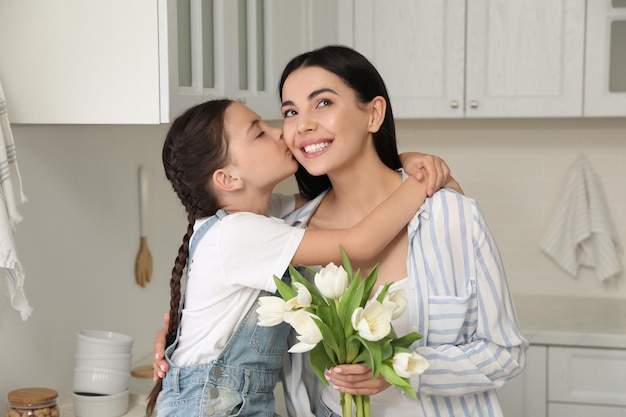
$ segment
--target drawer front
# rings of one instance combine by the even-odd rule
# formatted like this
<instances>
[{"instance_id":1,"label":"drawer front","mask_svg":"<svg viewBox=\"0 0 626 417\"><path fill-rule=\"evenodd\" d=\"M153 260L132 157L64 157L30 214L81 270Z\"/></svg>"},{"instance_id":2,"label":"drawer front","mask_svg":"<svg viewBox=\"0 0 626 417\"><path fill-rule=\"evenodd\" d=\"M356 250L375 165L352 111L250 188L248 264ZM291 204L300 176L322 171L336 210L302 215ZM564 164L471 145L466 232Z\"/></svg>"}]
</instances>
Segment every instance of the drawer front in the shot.
<instances>
[{"instance_id":1,"label":"drawer front","mask_svg":"<svg viewBox=\"0 0 626 417\"><path fill-rule=\"evenodd\" d=\"M567 404L549 404L548 408L549 416L552 417L626 417L626 407L598 406L577 405Z\"/></svg>"},{"instance_id":2,"label":"drawer front","mask_svg":"<svg viewBox=\"0 0 626 417\"><path fill-rule=\"evenodd\" d=\"M550 347L548 353L549 363L548 382L548 400L560 402L626 406L626 351L622 350L580 348Z\"/></svg>"}]
</instances>

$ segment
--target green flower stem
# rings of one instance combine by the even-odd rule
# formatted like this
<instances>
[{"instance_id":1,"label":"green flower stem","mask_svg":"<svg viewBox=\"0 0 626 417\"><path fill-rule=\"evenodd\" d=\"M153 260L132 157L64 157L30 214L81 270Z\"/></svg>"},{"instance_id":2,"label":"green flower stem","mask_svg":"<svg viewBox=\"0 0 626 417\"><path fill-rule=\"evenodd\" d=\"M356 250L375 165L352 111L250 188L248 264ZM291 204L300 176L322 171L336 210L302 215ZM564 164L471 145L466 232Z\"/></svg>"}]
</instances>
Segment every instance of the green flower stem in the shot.
<instances>
[{"instance_id":1,"label":"green flower stem","mask_svg":"<svg viewBox=\"0 0 626 417\"><path fill-rule=\"evenodd\" d=\"M363 399L364 417L369 417L371 416L370 401L370 397L369 395L365 395L364 394Z\"/></svg>"},{"instance_id":2,"label":"green flower stem","mask_svg":"<svg viewBox=\"0 0 626 417\"><path fill-rule=\"evenodd\" d=\"M342 407L342 416L345 417L351 417L352 415L352 395L347 393L340 393L340 400Z\"/></svg>"},{"instance_id":3,"label":"green flower stem","mask_svg":"<svg viewBox=\"0 0 626 417\"><path fill-rule=\"evenodd\" d=\"M363 400L363 395L355 395L355 401L354 399L356 406L356 417L364 417Z\"/></svg>"},{"instance_id":4,"label":"green flower stem","mask_svg":"<svg viewBox=\"0 0 626 417\"><path fill-rule=\"evenodd\" d=\"M342 408L342 417L352 417L353 405L353 400L356 410L356 417L371 417L370 401L370 397L367 395L354 395L346 393L340 393L340 401Z\"/></svg>"},{"instance_id":5,"label":"green flower stem","mask_svg":"<svg viewBox=\"0 0 626 417\"><path fill-rule=\"evenodd\" d=\"M346 348L345 337L342 344L340 341L339 346L338 345L339 350L337 353L338 364L348 363L350 362L346 362L347 346ZM335 309L336 312L339 313L340 303L339 299L332 299ZM341 322L338 323L341 324Z\"/></svg>"}]
</instances>

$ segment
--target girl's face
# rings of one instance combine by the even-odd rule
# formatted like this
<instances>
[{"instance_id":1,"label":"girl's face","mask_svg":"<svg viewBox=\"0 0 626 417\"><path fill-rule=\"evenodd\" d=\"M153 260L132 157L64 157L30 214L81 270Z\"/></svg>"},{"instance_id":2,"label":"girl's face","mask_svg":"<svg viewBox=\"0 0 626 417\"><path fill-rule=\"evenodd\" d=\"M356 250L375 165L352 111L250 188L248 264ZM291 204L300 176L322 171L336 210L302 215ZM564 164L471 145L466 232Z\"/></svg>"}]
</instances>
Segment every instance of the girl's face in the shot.
<instances>
[{"instance_id":1,"label":"girl's face","mask_svg":"<svg viewBox=\"0 0 626 417\"><path fill-rule=\"evenodd\" d=\"M335 74L320 67L303 67L292 72L285 81L282 92L283 101L281 108L284 120L284 138L293 154L311 175L322 175L346 166L361 154L365 146L373 146L371 138L371 103L359 103L353 89Z\"/></svg>"},{"instance_id":2,"label":"girl's face","mask_svg":"<svg viewBox=\"0 0 626 417\"><path fill-rule=\"evenodd\" d=\"M294 174L298 167L297 163L294 159L292 154L286 145L282 136L282 129L270 126L244 104L234 101L226 110L224 124L226 133L229 139L230 165L234 166L238 176L242 178L247 186L258 188L274 187L277 183Z\"/></svg>"}]
</instances>

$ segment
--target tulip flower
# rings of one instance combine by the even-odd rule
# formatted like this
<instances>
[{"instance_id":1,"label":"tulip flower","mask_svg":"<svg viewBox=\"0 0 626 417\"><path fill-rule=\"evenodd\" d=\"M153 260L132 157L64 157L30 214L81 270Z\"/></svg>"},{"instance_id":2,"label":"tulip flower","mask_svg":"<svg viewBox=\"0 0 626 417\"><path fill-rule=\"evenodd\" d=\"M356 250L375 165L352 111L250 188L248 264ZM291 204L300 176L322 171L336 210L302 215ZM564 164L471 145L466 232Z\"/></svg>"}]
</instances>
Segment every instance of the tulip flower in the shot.
<instances>
[{"instance_id":1,"label":"tulip flower","mask_svg":"<svg viewBox=\"0 0 626 417\"><path fill-rule=\"evenodd\" d=\"M399 318L406 311L407 305L407 301L406 294L404 290L396 290L386 295L382 303L384 307L392 309L392 320Z\"/></svg>"},{"instance_id":2,"label":"tulip flower","mask_svg":"<svg viewBox=\"0 0 626 417\"><path fill-rule=\"evenodd\" d=\"M286 302L286 309L288 311L300 308L306 308L310 307L312 300L311 295L307 288L303 284L299 283L294 283L293 285L296 289L297 293L296 297L291 299Z\"/></svg>"},{"instance_id":3,"label":"tulip flower","mask_svg":"<svg viewBox=\"0 0 626 417\"><path fill-rule=\"evenodd\" d=\"M354 310L352 317L352 323L353 327L363 339L371 341L377 341L383 338L389 334L391 330L391 326L392 310L383 306L380 302L374 300L367 303L364 309L360 307Z\"/></svg>"},{"instance_id":4,"label":"tulip flower","mask_svg":"<svg viewBox=\"0 0 626 417\"><path fill-rule=\"evenodd\" d=\"M388 291L392 283L385 284L376 298L372 299L372 292L377 282L378 266L374 267L365 278L361 278L361 270L354 270L346 252L341 247L343 264L338 266L331 262L314 275L314 285L295 267L289 266L290 283L274 275L274 280L281 297L260 297L259 325L266 326L279 325L283 320L294 329L298 342L289 349L290 353L310 352L311 367L323 384L329 384L323 373L335 365L361 363L370 366L374 379L380 375L394 387L417 401L418 399L410 380L410 376L423 373L428 367L426 359L410 350L410 346L422 337L418 332L411 332L399 338L393 329L391 321L401 316L407 309L407 299L404 290ZM342 416L351 417L354 410L357 417L371 417L369 395L345 393L341 392ZM310 272L314 272L312 268L306 268Z\"/></svg>"},{"instance_id":5,"label":"tulip flower","mask_svg":"<svg viewBox=\"0 0 626 417\"><path fill-rule=\"evenodd\" d=\"M258 323L261 326L269 327L277 325L283 322L286 309L286 303L282 298L273 296L266 296L262 297L259 297L259 307L256 311L259 316Z\"/></svg>"},{"instance_id":6,"label":"tulip flower","mask_svg":"<svg viewBox=\"0 0 626 417\"><path fill-rule=\"evenodd\" d=\"M407 378L413 375L421 375L429 366L428 361L422 356L414 352L409 353L401 352L394 355L393 360L393 369L400 377Z\"/></svg>"},{"instance_id":7,"label":"tulip flower","mask_svg":"<svg viewBox=\"0 0 626 417\"><path fill-rule=\"evenodd\" d=\"M320 320L316 315L304 310L295 310L297 311L287 312L284 316L284 320L292 326L297 333L296 338L300 341L290 348L288 352L295 353L308 352L314 348L323 338L320 330L314 319Z\"/></svg>"},{"instance_id":8,"label":"tulip flower","mask_svg":"<svg viewBox=\"0 0 626 417\"><path fill-rule=\"evenodd\" d=\"M332 262L323 268L315 275L314 280L316 286L322 295L328 299L339 299L346 291L348 284L348 276L343 266L337 266Z\"/></svg>"}]
</instances>

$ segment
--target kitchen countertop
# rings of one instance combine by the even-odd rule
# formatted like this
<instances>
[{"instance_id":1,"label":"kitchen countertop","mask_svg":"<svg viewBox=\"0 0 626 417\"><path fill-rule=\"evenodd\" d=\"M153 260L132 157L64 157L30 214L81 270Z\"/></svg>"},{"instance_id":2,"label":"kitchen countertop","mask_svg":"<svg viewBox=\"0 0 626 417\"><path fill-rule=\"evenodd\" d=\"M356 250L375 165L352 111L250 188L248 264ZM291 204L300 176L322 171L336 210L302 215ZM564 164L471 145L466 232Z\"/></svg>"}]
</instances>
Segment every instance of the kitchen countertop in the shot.
<instances>
[{"instance_id":1,"label":"kitchen countertop","mask_svg":"<svg viewBox=\"0 0 626 417\"><path fill-rule=\"evenodd\" d=\"M626 300L599 298L583 298L548 296L514 295L513 297L518 318L523 335L531 344L626 349Z\"/></svg>"}]
</instances>

